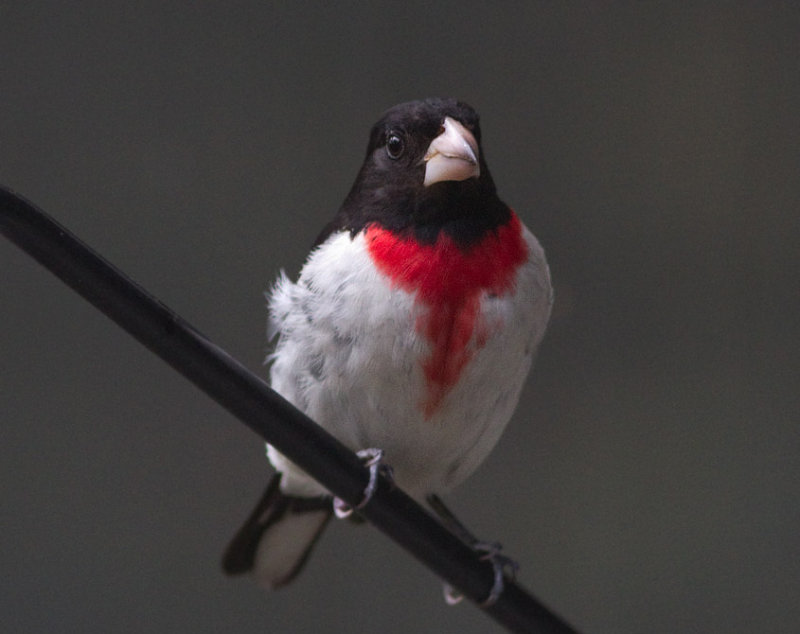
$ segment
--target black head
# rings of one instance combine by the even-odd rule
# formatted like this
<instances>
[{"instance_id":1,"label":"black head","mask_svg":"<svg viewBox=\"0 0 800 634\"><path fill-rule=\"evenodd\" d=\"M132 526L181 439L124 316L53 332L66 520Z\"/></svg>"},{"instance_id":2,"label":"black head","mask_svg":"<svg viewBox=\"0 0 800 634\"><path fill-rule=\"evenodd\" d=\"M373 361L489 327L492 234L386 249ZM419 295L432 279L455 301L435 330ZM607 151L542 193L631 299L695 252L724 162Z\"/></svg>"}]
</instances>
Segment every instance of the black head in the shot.
<instances>
[{"instance_id":1,"label":"black head","mask_svg":"<svg viewBox=\"0 0 800 634\"><path fill-rule=\"evenodd\" d=\"M507 221L511 211L499 199L483 155L478 115L470 106L454 99L433 98L400 104L388 110L372 128L365 160L353 186L334 220L319 237L318 244L336 230L348 230L354 235L372 223L400 233L412 232L422 242L434 242L442 231L466 246L481 238L487 231Z\"/></svg>"}]
</instances>

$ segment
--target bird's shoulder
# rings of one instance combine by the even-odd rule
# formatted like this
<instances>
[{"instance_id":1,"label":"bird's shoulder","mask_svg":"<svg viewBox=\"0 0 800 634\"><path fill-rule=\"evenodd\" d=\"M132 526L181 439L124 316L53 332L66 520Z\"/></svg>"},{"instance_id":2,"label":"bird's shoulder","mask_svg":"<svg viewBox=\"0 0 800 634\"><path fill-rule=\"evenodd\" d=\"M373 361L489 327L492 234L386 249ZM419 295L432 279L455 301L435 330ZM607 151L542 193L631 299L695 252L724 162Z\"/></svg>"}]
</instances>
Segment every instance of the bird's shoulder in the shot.
<instances>
[{"instance_id":1,"label":"bird's shoulder","mask_svg":"<svg viewBox=\"0 0 800 634\"><path fill-rule=\"evenodd\" d=\"M375 266L367 247L366 237L363 232L353 235L347 231L336 231L312 250L295 283L283 272L268 294L271 330L284 335L301 330L332 330L340 333L349 323L351 328L366 328L382 317L375 312L402 314L400 303L405 303Z\"/></svg>"}]
</instances>

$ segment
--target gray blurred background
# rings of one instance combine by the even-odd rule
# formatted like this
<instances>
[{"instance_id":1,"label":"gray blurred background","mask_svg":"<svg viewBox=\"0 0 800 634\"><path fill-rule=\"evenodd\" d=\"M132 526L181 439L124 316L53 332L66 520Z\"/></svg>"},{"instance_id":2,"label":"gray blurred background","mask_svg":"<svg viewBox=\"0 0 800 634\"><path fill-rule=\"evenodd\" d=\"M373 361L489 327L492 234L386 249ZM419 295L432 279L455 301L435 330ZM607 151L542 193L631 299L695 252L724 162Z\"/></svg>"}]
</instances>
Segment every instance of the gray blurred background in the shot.
<instances>
[{"instance_id":1,"label":"gray blurred background","mask_svg":"<svg viewBox=\"0 0 800 634\"><path fill-rule=\"evenodd\" d=\"M296 275L312 240L343 199L361 162L369 128L386 107L412 98L453 94L473 104L482 115L485 152L501 193L546 245L556 286L558 307L518 412L491 458L448 501L478 535L499 540L522 563L521 582L585 633L800 632L800 420L799 217L800 10L795 3L628 3L455 3L289 4L280 9L263 2L33 2L0 6L0 181L30 198L257 373L265 372L265 291L281 267ZM375 530L334 523L296 585L269 596L247 580L229 580L219 571L220 552L267 482L268 467L257 437L9 243L0 244L0 493L2 501L0 609L4 631L222 632L499 632L499 628L471 605L446 608L437 579Z\"/></svg>"}]
</instances>

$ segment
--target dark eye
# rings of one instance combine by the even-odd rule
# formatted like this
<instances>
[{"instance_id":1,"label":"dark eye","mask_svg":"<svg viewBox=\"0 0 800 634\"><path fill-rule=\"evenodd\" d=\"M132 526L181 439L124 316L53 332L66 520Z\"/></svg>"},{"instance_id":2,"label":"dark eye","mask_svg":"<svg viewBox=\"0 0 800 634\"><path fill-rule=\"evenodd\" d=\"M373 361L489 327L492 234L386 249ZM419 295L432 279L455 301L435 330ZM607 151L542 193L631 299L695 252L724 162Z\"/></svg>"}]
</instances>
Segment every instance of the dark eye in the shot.
<instances>
[{"instance_id":1,"label":"dark eye","mask_svg":"<svg viewBox=\"0 0 800 634\"><path fill-rule=\"evenodd\" d=\"M402 154L404 150L404 141L397 133L389 133L386 140L386 148L388 156L392 159L398 159Z\"/></svg>"}]
</instances>

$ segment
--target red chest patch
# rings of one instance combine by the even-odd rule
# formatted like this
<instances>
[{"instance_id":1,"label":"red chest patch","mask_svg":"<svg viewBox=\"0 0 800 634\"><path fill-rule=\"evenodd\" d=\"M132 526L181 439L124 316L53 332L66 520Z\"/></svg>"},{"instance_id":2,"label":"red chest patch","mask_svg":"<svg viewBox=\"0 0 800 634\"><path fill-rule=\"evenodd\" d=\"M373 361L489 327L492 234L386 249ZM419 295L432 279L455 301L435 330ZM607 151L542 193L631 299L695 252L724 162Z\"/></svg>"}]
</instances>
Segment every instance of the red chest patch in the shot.
<instances>
[{"instance_id":1,"label":"red chest patch","mask_svg":"<svg viewBox=\"0 0 800 634\"><path fill-rule=\"evenodd\" d=\"M431 344L431 354L422 364L427 386L427 396L421 406L426 418L435 412L447 392L458 380L464 368L476 351L485 344L487 333L477 321L481 298L484 293L501 295L512 292L516 270L527 260L528 250L522 235L522 225L513 211L509 222L490 233L480 242L465 250L458 247L449 236L441 235L434 244L423 245L408 237L402 237L374 225L366 229L365 235L369 252L377 267L399 287L415 295L415 302L425 308L416 324L417 329Z\"/></svg>"}]
</instances>

